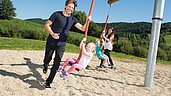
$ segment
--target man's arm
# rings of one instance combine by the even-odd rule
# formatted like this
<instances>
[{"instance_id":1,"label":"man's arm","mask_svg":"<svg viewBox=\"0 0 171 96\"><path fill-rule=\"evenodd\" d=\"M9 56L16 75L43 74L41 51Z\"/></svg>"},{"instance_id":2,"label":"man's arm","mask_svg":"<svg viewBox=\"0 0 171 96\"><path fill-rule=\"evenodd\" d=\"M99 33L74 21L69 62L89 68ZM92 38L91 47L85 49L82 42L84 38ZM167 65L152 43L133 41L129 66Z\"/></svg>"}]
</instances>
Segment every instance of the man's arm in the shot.
<instances>
[{"instance_id":1,"label":"man's arm","mask_svg":"<svg viewBox=\"0 0 171 96\"><path fill-rule=\"evenodd\" d=\"M48 20L45 24L44 26L46 31L55 39L59 39L59 34L58 33L54 33L51 28L52 22L53 21Z\"/></svg>"},{"instance_id":2,"label":"man's arm","mask_svg":"<svg viewBox=\"0 0 171 96\"><path fill-rule=\"evenodd\" d=\"M84 32L86 29L86 24L85 22L84 27L82 24L78 23L75 25L76 28ZM88 16L86 20L87 22L87 20L91 21L91 16Z\"/></svg>"}]
</instances>

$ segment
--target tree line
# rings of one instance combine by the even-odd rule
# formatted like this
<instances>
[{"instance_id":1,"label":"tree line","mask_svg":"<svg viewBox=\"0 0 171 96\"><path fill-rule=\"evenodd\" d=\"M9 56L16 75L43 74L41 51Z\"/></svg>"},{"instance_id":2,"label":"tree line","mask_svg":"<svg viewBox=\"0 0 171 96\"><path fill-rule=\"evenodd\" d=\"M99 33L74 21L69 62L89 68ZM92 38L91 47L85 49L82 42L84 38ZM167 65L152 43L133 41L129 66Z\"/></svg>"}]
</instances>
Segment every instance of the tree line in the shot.
<instances>
[{"instance_id":1,"label":"tree line","mask_svg":"<svg viewBox=\"0 0 171 96\"><path fill-rule=\"evenodd\" d=\"M132 23L124 22L119 22L115 23L109 23L108 26L113 26L115 30L115 38L113 47L114 47L113 51L130 55L134 55L140 57L147 58L150 39L151 29L152 24L149 22L136 22ZM161 60L166 60L170 61L171 59L171 46L166 45L165 35L171 35L171 22L167 22L169 23L163 23L161 28L161 32L159 41L159 45L157 58ZM96 23L92 21L91 22L89 28L88 35L99 38L104 25L104 23ZM83 24L84 24L86 19L86 15L85 12L77 11L76 10L73 14L78 20L80 22ZM42 24L44 24L40 18L38 19L28 19L28 21L36 22ZM71 31L79 33L83 33L77 29L73 27L72 29L71 27ZM47 20L43 20L45 22Z\"/></svg>"}]
</instances>

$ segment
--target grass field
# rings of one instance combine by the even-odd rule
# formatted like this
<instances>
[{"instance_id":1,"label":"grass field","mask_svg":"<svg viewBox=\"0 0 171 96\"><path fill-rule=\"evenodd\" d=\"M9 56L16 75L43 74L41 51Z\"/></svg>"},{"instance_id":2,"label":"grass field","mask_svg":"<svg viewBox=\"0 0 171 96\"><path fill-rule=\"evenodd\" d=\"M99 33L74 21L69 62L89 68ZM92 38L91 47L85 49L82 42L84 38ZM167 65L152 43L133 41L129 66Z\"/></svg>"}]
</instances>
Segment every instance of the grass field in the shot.
<instances>
[{"instance_id":1,"label":"grass field","mask_svg":"<svg viewBox=\"0 0 171 96\"><path fill-rule=\"evenodd\" d=\"M0 37L0 49L16 50L45 50L45 47L46 41L38 40L26 39L12 38ZM79 53L79 47L78 47L75 45L67 43L66 49L66 53L67 52Z\"/></svg>"},{"instance_id":2,"label":"grass field","mask_svg":"<svg viewBox=\"0 0 171 96\"><path fill-rule=\"evenodd\" d=\"M27 39L12 38L0 37L0 50L4 49L11 50L45 50L45 45L46 41L37 40ZM146 62L147 60L144 58L142 58L130 55L123 54L121 53L111 52L111 56L114 58L124 59L128 59L133 60L142 61ZM66 52L77 53L81 52L80 51L79 47L75 45L67 43L66 48ZM171 62L169 61L157 61L158 63L167 64L171 64Z\"/></svg>"}]
</instances>

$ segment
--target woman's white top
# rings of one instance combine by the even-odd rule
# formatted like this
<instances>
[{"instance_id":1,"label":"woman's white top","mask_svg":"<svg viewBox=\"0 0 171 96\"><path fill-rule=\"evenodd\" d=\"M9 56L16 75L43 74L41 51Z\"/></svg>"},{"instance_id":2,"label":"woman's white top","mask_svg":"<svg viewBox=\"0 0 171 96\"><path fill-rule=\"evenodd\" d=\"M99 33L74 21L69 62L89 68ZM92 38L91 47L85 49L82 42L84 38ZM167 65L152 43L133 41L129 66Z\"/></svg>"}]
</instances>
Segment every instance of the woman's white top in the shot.
<instances>
[{"instance_id":1,"label":"woman's white top","mask_svg":"<svg viewBox=\"0 0 171 96\"><path fill-rule=\"evenodd\" d=\"M109 40L108 42L106 41L105 40L104 49L113 50L113 46L111 42Z\"/></svg>"}]
</instances>

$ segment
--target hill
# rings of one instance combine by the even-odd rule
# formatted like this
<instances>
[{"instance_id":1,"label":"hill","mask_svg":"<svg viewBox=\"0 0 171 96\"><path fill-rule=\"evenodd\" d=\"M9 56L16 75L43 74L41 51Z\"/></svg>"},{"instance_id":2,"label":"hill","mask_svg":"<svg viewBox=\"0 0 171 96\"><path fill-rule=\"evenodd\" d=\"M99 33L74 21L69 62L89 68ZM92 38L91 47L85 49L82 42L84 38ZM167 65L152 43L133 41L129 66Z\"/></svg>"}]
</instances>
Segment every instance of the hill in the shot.
<instances>
[{"instance_id":1,"label":"hill","mask_svg":"<svg viewBox=\"0 0 171 96\"><path fill-rule=\"evenodd\" d=\"M3 37L12 37L23 38L34 39L45 40L47 36L47 33L46 33L43 25L41 24L39 24L31 22L18 19L13 19L9 20L0 20L0 36Z\"/></svg>"},{"instance_id":2,"label":"hill","mask_svg":"<svg viewBox=\"0 0 171 96\"><path fill-rule=\"evenodd\" d=\"M117 22L113 23L108 23L108 26L114 26L116 31L120 33L121 32L126 33L130 33L130 32L132 33L141 34L145 32L146 33L150 34L151 32L151 27L152 23L148 22L135 22L131 23L125 22ZM171 22L165 22L167 23L162 23L161 32L161 34L171 34ZM43 24L45 23L47 19L36 18L32 18L30 19L26 19L26 21L28 21L36 23ZM96 23L99 27L103 28L103 27L105 23Z\"/></svg>"},{"instance_id":3,"label":"hill","mask_svg":"<svg viewBox=\"0 0 171 96\"><path fill-rule=\"evenodd\" d=\"M27 19L24 21L28 21L41 24L46 24L44 23L48 20L47 19L37 18L30 18L32 19Z\"/></svg>"}]
</instances>

